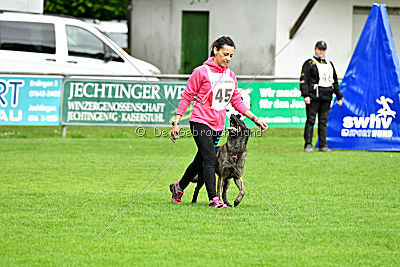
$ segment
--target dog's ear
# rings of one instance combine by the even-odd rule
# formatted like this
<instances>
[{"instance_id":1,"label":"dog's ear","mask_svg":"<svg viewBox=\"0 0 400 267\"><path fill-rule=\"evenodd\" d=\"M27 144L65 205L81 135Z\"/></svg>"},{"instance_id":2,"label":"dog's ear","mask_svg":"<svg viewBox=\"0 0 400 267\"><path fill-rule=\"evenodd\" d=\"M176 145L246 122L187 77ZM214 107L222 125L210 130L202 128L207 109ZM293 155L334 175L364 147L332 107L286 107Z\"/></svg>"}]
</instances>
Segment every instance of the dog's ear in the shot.
<instances>
[{"instance_id":1,"label":"dog's ear","mask_svg":"<svg viewBox=\"0 0 400 267\"><path fill-rule=\"evenodd\" d=\"M241 114L237 114L236 116L239 120L241 118Z\"/></svg>"}]
</instances>

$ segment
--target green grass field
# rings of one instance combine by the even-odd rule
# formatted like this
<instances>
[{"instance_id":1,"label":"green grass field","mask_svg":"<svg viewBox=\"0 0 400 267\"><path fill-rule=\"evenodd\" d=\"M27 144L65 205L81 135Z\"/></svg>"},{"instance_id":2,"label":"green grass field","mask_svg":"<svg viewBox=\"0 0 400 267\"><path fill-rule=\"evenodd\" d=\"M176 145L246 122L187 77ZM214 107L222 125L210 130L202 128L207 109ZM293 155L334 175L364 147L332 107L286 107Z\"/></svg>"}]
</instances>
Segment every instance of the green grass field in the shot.
<instances>
[{"instance_id":1,"label":"green grass field","mask_svg":"<svg viewBox=\"0 0 400 267\"><path fill-rule=\"evenodd\" d=\"M0 265L136 265L189 266L290 265L351 266L355 265L400 266L400 153L337 151L329 154L319 153L304 154L301 129L276 129L249 141L245 177L292 222L305 237L301 238L245 181L246 195L239 207L226 210L209 209L205 188L200 192L198 204L189 204L195 186L191 184L185 192L182 206L170 203L169 184L180 177L196 152L194 142L190 137L181 138L175 145L167 137L154 137L152 133L140 138L135 135L134 128L68 127L68 138L61 139L59 128L0 127ZM132 205L96 240L96 236L172 159L176 159ZM228 191L232 203L238 192L233 183Z\"/></svg>"}]
</instances>

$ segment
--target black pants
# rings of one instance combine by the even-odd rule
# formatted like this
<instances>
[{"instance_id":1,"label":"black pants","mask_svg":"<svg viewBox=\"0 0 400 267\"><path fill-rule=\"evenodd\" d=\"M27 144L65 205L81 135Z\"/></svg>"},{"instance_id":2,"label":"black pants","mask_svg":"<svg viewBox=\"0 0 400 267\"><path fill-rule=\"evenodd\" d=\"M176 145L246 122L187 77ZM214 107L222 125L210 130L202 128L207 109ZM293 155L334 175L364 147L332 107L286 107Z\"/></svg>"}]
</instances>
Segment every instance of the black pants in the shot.
<instances>
[{"instance_id":1,"label":"black pants","mask_svg":"<svg viewBox=\"0 0 400 267\"><path fill-rule=\"evenodd\" d=\"M327 147L326 135L327 131L327 123L330 109L331 101L318 101L312 100L310 104L306 105L306 109L307 117L304 134L305 143L305 147L308 145L312 145L313 131L314 126L317 114L318 114L318 128L319 148Z\"/></svg>"},{"instance_id":2,"label":"black pants","mask_svg":"<svg viewBox=\"0 0 400 267\"><path fill-rule=\"evenodd\" d=\"M182 178L179 183L179 185L182 190L185 189L196 175L203 175L204 180L209 199L212 200L216 195L216 180L215 171L217 160L215 148L220 138L222 131L217 131L213 130L207 125L190 121L190 128L196 144L198 148L198 150L193 161L187 168Z\"/></svg>"}]
</instances>

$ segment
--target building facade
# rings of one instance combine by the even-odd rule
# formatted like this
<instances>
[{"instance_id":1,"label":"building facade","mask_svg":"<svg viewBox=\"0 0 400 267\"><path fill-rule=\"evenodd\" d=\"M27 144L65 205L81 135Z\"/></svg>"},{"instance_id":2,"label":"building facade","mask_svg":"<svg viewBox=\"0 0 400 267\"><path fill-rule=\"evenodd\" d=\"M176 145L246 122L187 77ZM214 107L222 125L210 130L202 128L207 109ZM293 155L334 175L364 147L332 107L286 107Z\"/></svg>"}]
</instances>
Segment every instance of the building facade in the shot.
<instances>
[{"instance_id":1,"label":"building facade","mask_svg":"<svg viewBox=\"0 0 400 267\"><path fill-rule=\"evenodd\" d=\"M236 49L234 57L230 66L236 74L247 75L252 75L256 74L279 53L277 57L260 73L263 75L271 75L276 77L295 78L299 76L301 67L304 61L312 56L315 43L320 40L326 41L328 45L327 57L334 62L339 77L343 77L369 12L372 2L367 0L318 0L307 16L299 29L295 38L289 39L289 32L310 0L143 0L132 0L133 7L131 18L131 47L134 56L150 62L160 68L163 73L191 73L192 69L203 62L208 56L210 44L217 38L223 35L229 36L235 41ZM400 47L400 0L382 1L388 8L389 17L396 46Z\"/></svg>"},{"instance_id":2,"label":"building facade","mask_svg":"<svg viewBox=\"0 0 400 267\"><path fill-rule=\"evenodd\" d=\"M15 11L23 12L38 13L43 13L44 1L45 0L1 0L0 3L0 10Z\"/></svg>"}]
</instances>

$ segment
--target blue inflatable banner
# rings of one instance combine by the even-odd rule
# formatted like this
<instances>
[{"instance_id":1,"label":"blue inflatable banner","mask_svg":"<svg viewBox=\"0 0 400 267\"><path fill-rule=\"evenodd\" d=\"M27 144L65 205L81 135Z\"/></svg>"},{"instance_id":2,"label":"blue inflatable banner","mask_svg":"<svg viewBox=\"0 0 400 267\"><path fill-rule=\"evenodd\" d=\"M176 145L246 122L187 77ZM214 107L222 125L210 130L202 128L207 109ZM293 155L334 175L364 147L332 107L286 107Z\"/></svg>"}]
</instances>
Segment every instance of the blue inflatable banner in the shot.
<instances>
[{"instance_id":1,"label":"blue inflatable banner","mask_svg":"<svg viewBox=\"0 0 400 267\"><path fill-rule=\"evenodd\" d=\"M329 147L334 149L400 151L400 68L387 13L385 5L379 5L375 4L371 10L341 85L344 99L343 107L337 106L335 101L329 116L328 122L327 139Z\"/></svg>"},{"instance_id":2,"label":"blue inflatable banner","mask_svg":"<svg viewBox=\"0 0 400 267\"><path fill-rule=\"evenodd\" d=\"M62 78L44 77L6 77L2 76L0 79L0 125L37 126L56 126L60 124L60 101Z\"/></svg>"}]
</instances>

